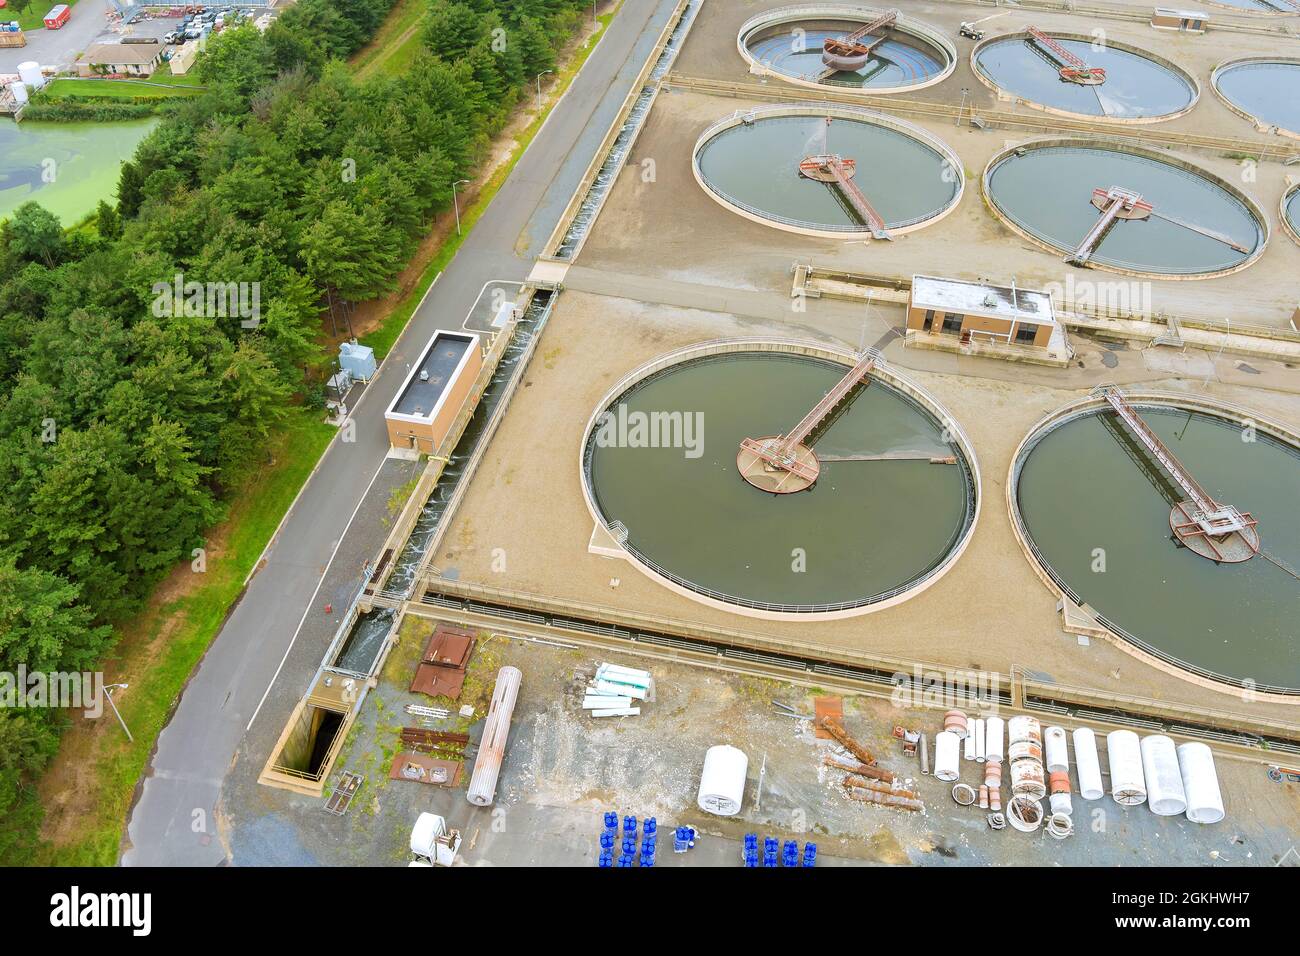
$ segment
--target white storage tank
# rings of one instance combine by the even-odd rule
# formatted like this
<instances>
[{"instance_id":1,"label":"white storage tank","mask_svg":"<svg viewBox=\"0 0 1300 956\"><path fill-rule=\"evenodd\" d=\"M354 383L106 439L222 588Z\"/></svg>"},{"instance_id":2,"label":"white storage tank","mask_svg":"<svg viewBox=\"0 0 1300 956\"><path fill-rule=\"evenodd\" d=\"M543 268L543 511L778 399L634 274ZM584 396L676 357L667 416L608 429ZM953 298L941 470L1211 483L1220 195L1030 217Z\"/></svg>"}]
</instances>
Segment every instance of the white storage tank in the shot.
<instances>
[{"instance_id":1,"label":"white storage tank","mask_svg":"<svg viewBox=\"0 0 1300 956\"><path fill-rule=\"evenodd\" d=\"M1111 781L1111 795L1116 802L1124 806L1135 806L1146 802L1147 795L1139 737L1131 730L1118 730L1107 734L1107 747Z\"/></svg>"},{"instance_id":2,"label":"white storage tank","mask_svg":"<svg viewBox=\"0 0 1300 956\"><path fill-rule=\"evenodd\" d=\"M747 755L737 748L727 745L715 745L706 752L697 801L701 810L721 816L732 816L739 812L742 805L748 765Z\"/></svg>"},{"instance_id":3,"label":"white storage tank","mask_svg":"<svg viewBox=\"0 0 1300 956\"><path fill-rule=\"evenodd\" d=\"M943 731L936 735L935 742L934 771L935 777L941 780L950 782L958 779L961 742L957 735L950 731Z\"/></svg>"},{"instance_id":4,"label":"white storage tank","mask_svg":"<svg viewBox=\"0 0 1300 956\"><path fill-rule=\"evenodd\" d=\"M1170 816L1183 813L1188 808L1175 746L1169 737L1162 735L1147 735L1140 742L1144 776L1148 793L1148 804L1153 813L1163 816Z\"/></svg>"},{"instance_id":5,"label":"white storage tank","mask_svg":"<svg viewBox=\"0 0 1300 956\"><path fill-rule=\"evenodd\" d=\"M21 81L36 90L43 88L46 79L42 75L39 63L35 61L26 61L17 65L17 70Z\"/></svg>"},{"instance_id":6,"label":"white storage tank","mask_svg":"<svg viewBox=\"0 0 1300 956\"><path fill-rule=\"evenodd\" d=\"M1073 734L1076 768L1079 784L1080 796L1086 800L1096 800L1103 797L1104 789L1097 751L1095 734L1091 729L1082 727L1074 730Z\"/></svg>"},{"instance_id":7,"label":"white storage tank","mask_svg":"<svg viewBox=\"0 0 1300 956\"><path fill-rule=\"evenodd\" d=\"M1178 746L1176 752L1187 803L1186 816L1190 821L1203 824L1218 823L1226 816L1211 749L1205 743L1189 742Z\"/></svg>"}]
</instances>

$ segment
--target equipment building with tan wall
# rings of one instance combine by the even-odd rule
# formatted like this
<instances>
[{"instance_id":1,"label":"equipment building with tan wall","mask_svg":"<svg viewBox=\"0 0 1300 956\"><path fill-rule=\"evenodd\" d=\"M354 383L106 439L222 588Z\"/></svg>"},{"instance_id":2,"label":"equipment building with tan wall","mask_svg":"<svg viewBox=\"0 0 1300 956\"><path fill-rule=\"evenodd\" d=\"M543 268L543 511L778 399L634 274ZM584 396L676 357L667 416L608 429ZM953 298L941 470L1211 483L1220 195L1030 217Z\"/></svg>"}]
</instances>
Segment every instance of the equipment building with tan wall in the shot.
<instances>
[{"instance_id":1,"label":"equipment building with tan wall","mask_svg":"<svg viewBox=\"0 0 1300 956\"><path fill-rule=\"evenodd\" d=\"M410 449L432 455L445 438L470 394L482 365L482 352L478 334L440 331L433 336L418 362L414 365L385 415L390 444L393 448Z\"/></svg>"},{"instance_id":2,"label":"equipment building with tan wall","mask_svg":"<svg viewBox=\"0 0 1300 956\"><path fill-rule=\"evenodd\" d=\"M1057 325L1051 296L1045 292L952 279L916 275L913 279L908 305L907 328L923 333L959 335L961 342L991 341L1027 347L1048 348Z\"/></svg>"}]
</instances>

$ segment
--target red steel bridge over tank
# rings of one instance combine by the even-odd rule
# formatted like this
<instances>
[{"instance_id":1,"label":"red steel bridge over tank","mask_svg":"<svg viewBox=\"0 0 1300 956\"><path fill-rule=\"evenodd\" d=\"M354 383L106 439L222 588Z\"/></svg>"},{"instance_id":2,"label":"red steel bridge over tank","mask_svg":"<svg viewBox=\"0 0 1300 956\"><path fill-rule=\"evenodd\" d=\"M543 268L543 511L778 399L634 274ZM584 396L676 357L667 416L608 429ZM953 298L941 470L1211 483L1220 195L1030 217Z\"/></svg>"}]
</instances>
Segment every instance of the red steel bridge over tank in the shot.
<instances>
[{"instance_id":1,"label":"red steel bridge over tank","mask_svg":"<svg viewBox=\"0 0 1300 956\"><path fill-rule=\"evenodd\" d=\"M786 494L805 490L815 483L820 473L820 461L805 440L838 409L857 385L865 380L873 368L884 363L877 349L871 348L864 351L860 359L793 428L782 435L743 439L737 454L737 466L743 478L754 487L776 494Z\"/></svg>"},{"instance_id":2,"label":"red steel bridge over tank","mask_svg":"<svg viewBox=\"0 0 1300 956\"><path fill-rule=\"evenodd\" d=\"M867 63L876 47L887 38L884 32L894 25L901 11L892 8L850 34L839 37L828 37L823 42L822 61L825 69L814 78L820 83L838 72L855 72ZM871 36L879 31L880 36Z\"/></svg>"},{"instance_id":3,"label":"red steel bridge over tank","mask_svg":"<svg viewBox=\"0 0 1300 956\"><path fill-rule=\"evenodd\" d=\"M800 162L798 167L800 175L835 187L848 205L850 210L870 231L875 239L891 239L884 219L875 209L853 179L856 172L856 160L828 153L809 156Z\"/></svg>"},{"instance_id":4,"label":"red steel bridge over tank","mask_svg":"<svg viewBox=\"0 0 1300 956\"><path fill-rule=\"evenodd\" d=\"M1104 68L1089 66L1086 62L1066 48L1062 43L1030 25L1026 30L1031 39L1027 42L1056 68L1062 80L1082 85L1094 86L1103 84L1107 78Z\"/></svg>"},{"instance_id":5,"label":"red steel bridge over tank","mask_svg":"<svg viewBox=\"0 0 1300 956\"><path fill-rule=\"evenodd\" d=\"M1260 538L1256 520L1249 514L1214 499L1147 424L1116 385L1100 385L1092 392L1108 403L1118 419L1133 435L1187 499L1174 504L1169 517L1171 529L1177 541L1195 553L1220 563L1233 563L1246 561L1260 552Z\"/></svg>"},{"instance_id":6,"label":"red steel bridge over tank","mask_svg":"<svg viewBox=\"0 0 1300 956\"><path fill-rule=\"evenodd\" d=\"M1135 191L1119 186L1112 186L1107 189L1098 187L1094 189L1090 203L1101 211L1101 216L1089 230L1072 253L1066 257L1066 261L1078 265L1086 265L1111 228L1120 220L1141 220L1154 217L1222 243L1244 254L1251 251L1229 236L1196 224L1157 211L1152 204Z\"/></svg>"}]
</instances>

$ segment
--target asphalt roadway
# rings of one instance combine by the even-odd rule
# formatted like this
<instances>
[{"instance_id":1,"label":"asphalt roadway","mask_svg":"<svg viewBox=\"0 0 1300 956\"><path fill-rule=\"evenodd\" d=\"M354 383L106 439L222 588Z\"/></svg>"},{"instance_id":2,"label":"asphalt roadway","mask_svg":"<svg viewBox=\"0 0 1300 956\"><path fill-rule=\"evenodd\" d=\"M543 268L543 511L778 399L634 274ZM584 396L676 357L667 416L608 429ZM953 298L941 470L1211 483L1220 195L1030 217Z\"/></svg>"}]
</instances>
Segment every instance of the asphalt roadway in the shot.
<instances>
[{"instance_id":1,"label":"asphalt roadway","mask_svg":"<svg viewBox=\"0 0 1300 956\"><path fill-rule=\"evenodd\" d=\"M300 675L280 671L344 537L384 462L388 446L383 415L410 367L435 329L459 329L487 281L522 281L562 213L674 7L676 0L625 0L621 10L457 254L426 297L353 411L355 441L333 440L274 539L268 554L186 687L170 721L160 735L128 818L122 865L219 865L228 862L222 839L194 839L199 826L211 833L223 780L244 737L268 693L296 698L305 691Z\"/></svg>"}]
</instances>

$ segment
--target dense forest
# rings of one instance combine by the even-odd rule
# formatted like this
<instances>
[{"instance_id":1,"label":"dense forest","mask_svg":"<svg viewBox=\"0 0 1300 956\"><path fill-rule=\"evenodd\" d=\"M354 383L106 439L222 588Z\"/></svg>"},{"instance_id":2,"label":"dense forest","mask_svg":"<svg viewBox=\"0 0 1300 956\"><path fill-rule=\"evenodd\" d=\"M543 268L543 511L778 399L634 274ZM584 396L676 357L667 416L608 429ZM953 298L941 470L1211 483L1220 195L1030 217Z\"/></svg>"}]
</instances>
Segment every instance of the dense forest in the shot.
<instances>
[{"instance_id":1,"label":"dense forest","mask_svg":"<svg viewBox=\"0 0 1300 956\"><path fill-rule=\"evenodd\" d=\"M321 343L332 304L361 301L388 292L436 213L450 206L450 183L469 174L536 73L553 68L556 51L579 26L591 0L430 0L422 27L423 48L404 76L357 82L343 60L373 36L393 0L299 0L264 33L247 24L219 34L197 65L206 93L176 102L122 170L116 206L102 203L90 223L67 231L37 203L27 203L0 227L0 591L0 671L93 671L113 644L115 626L137 613L163 575L203 544L205 531L223 516L230 491L265 454L267 439L294 404L317 401L330 358ZM32 784L55 751L66 716L57 710L0 710L0 862L21 862L36 838L41 816ZM172 284L178 274L187 282L259 284L257 322L157 308L155 284Z\"/></svg>"}]
</instances>

